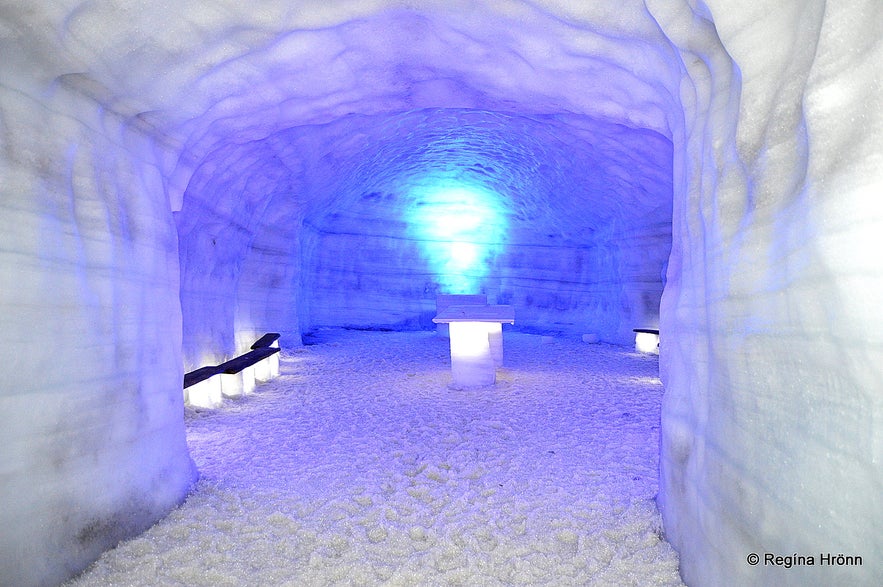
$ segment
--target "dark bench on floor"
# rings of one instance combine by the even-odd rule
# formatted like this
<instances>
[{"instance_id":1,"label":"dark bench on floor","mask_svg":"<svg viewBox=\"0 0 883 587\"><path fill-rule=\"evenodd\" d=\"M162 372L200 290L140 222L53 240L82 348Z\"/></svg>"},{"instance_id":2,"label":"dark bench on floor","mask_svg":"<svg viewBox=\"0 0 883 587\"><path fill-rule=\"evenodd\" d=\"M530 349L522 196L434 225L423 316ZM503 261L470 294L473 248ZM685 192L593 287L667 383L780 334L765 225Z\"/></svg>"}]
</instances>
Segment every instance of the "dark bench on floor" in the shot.
<instances>
[{"instance_id":1,"label":"dark bench on floor","mask_svg":"<svg viewBox=\"0 0 883 587\"><path fill-rule=\"evenodd\" d=\"M244 369L251 366L268 357L280 351L279 347L264 346L252 350L240 356L225 362L217 366L218 373L235 374L240 372Z\"/></svg>"},{"instance_id":2,"label":"dark bench on floor","mask_svg":"<svg viewBox=\"0 0 883 587\"><path fill-rule=\"evenodd\" d=\"M252 345L249 352L215 366L205 366L185 374L183 385L185 389L218 374L236 374L281 350L276 342L280 337L280 333L266 333ZM275 342L278 346L272 346Z\"/></svg>"},{"instance_id":3,"label":"dark bench on floor","mask_svg":"<svg viewBox=\"0 0 883 587\"><path fill-rule=\"evenodd\" d=\"M184 375L184 379L183 386L185 389L192 386L220 373L217 366L208 366L199 368Z\"/></svg>"},{"instance_id":4,"label":"dark bench on floor","mask_svg":"<svg viewBox=\"0 0 883 587\"><path fill-rule=\"evenodd\" d=\"M250 349L256 349L260 348L271 347L278 348L278 343L275 342L282 336L278 333L267 333L260 337L255 343L251 345Z\"/></svg>"},{"instance_id":5,"label":"dark bench on floor","mask_svg":"<svg viewBox=\"0 0 883 587\"><path fill-rule=\"evenodd\" d=\"M224 397L234 398L250 393L254 389L256 382L267 381L279 375L279 360L275 355L281 351L278 341L281 335L277 333L267 333L259 338L246 353L217 365L202 367L185 374L183 383L185 399L188 405L206 408L214 408L221 404Z\"/></svg>"}]
</instances>

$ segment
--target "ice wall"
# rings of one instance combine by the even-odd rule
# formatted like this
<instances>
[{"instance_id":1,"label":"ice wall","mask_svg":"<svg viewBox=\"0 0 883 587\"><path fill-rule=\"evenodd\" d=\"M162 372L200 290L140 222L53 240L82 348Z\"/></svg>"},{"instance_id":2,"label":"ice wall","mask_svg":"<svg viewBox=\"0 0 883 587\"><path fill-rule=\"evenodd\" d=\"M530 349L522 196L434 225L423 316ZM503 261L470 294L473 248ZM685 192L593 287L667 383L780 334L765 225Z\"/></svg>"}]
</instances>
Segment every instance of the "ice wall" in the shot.
<instances>
[{"instance_id":1,"label":"ice wall","mask_svg":"<svg viewBox=\"0 0 883 587\"><path fill-rule=\"evenodd\" d=\"M107 548L142 531L182 500L196 476L185 445L182 415L180 344L181 340L176 234L160 173L152 162L156 139L147 128L99 106L76 78L62 80L39 96L9 85L15 80L5 76L0 91L0 211L4 227L0 234L0 317L5 361L0 391L0 585L53 585L82 569Z\"/></svg>"},{"instance_id":2,"label":"ice wall","mask_svg":"<svg viewBox=\"0 0 883 587\"><path fill-rule=\"evenodd\" d=\"M674 242L662 310L661 370L666 389L662 418L661 504L667 537L680 553L682 578L690 585L737 584L879 584L883 578L883 533L881 436L883 355L880 336L883 267L877 259L883 226L878 194L883 183L883 108L879 64L883 58L883 6L878 2L783 2L774 7L713 0L692 15L649 1L666 34L682 49L687 74L680 88L687 132L675 158ZM766 562L765 555L813 557L812 563L787 568ZM827 554L863 557L862 565L827 565L822 557ZM757 567L746 562L751 552L761 556Z\"/></svg>"},{"instance_id":3,"label":"ice wall","mask_svg":"<svg viewBox=\"0 0 883 587\"><path fill-rule=\"evenodd\" d=\"M183 347L185 371L221 362L246 350L258 337L267 332L281 332L285 345L300 344L298 317L300 276L299 231L303 200L295 195L298 188L289 168L279 159L271 140L244 147L234 146L214 152L208 161L198 166L189 183L188 194L181 211L175 214L180 243L181 289L184 340Z\"/></svg>"}]
</instances>

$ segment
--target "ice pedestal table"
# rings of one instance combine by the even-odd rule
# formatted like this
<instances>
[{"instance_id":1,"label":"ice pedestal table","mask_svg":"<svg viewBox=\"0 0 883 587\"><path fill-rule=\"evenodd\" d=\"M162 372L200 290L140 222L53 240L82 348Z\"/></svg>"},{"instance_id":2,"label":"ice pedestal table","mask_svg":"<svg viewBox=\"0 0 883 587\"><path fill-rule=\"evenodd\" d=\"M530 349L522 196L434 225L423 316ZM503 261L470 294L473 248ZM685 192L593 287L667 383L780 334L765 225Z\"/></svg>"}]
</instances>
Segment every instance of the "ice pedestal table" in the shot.
<instances>
[{"instance_id":1,"label":"ice pedestal table","mask_svg":"<svg viewBox=\"0 0 883 587\"><path fill-rule=\"evenodd\" d=\"M492 385L495 383L496 369L503 361L502 323L514 324L514 307L507 305L459 305L446 307L432 320L437 324L449 324L452 378L451 387L459 389Z\"/></svg>"},{"instance_id":2,"label":"ice pedestal table","mask_svg":"<svg viewBox=\"0 0 883 587\"><path fill-rule=\"evenodd\" d=\"M438 316L447 308L451 306L476 305L480 305L484 306L488 304L488 299L486 294L440 294L436 296L436 311ZM444 323L436 322L436 332L438 336L449 338L449 328L448 323Z\"/></svg>"}]
</instances>

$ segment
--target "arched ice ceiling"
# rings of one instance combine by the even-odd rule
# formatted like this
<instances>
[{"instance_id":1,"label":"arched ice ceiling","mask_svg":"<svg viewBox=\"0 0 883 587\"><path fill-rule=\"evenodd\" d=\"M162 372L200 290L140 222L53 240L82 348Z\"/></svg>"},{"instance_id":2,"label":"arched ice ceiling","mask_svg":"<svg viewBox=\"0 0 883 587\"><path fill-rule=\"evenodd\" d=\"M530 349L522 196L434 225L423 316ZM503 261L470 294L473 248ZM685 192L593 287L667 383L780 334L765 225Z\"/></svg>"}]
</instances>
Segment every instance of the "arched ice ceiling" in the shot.
<instances>
[{"instance_id":1,"label":"arched ice ceiling","mask_svg":"<svg viewBox=\"0 0 883 587\"><path fill-rule=\"evenodd\" d=\"M135 1L39 3L25 10L8 6L1 15L7 24L0 38L7 76L18 78L39 93L57 83L86 94L138 126L154 130L170 148L162 160L175 209L194 171L215 149L269 137L293 127L322 124L353 115L367 116L438 107L538 115L585 116L671 136L671 124L677 125L679 61L642 0L593 3L500 1L491 3L457 2L278 2L244 3L228 0L208 4L197 1L144 3ZM558 125L562 140L567 140L568 124Z\"/></svg>"},{"instance_id":2,"label":"arched ice ceiling","mask_svg":"<svg viewBox=\"0 0 883 587\"><path fill-rule=\"evenodd\" d=\"M278 247L296 236L290 228L308 220L321 229L324 215L361 206L366 194L385 193L388 205L363 206L350 220L366 233L409 206L409 192L430 174L444 172L498 193L505 201L509 243L579 246L593 242L596 230L621 231L639 218L646 226L670 223L672 192L672 137L683 136L682 61L643 0L592 3L503 1L417 2L195 2L69 2L5 11L8 25L2 36L4 54L14 55L3 67L24 91L39 94L82 93L124 122L154 137L154 152L140 157L155 159L173 210L182 210L177 222L182 251L182 287L188 291L234 291L243 261L256 246L290 257L298 252ZM184 300L186 349L190 320L204 325L209 316L193 313ZM230 331L232 298L223 299L216 310ZM682 24L666 22L666 29L695 26L689 18ZM233 282L217 283L219 275L233 275ZM622 305L613 293L605 307ZM275 283L292 275L259 278ZM196 309L207 304L189 294ZM658 277L661 266L642 271Z\"/></svg>"}]
</instances>

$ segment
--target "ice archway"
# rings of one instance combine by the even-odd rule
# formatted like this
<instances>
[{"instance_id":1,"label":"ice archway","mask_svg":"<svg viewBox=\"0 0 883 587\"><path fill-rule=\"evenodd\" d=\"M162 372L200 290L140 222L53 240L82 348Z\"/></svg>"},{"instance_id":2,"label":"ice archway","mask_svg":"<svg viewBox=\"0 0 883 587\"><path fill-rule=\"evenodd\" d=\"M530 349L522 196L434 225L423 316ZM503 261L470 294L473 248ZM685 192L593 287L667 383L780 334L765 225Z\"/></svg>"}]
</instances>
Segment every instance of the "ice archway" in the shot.
<instances>
[{"instance_id":1,"label":"ice archway","mask_svg":"<svg viewBox=\"0 0 883 587\"><path fill-rule=\"evenodd\" d=\"M877 1L781 1L773 8L736 0L595 2L265 2L257 8L237 2L103 3L62 2L38 7L8 5L0 9L0 107L3 234L0 238L2 333L11 358L2 390L0 575L16 584L50 584L74 573L115 541L143 529L182 498L193 478L180 420L182 369L237 351L257 330L281 329L291 342L317 324L420 327L436 277L431 267L414 264L419 246L399 214L412 203L411 183L424 174L450 174L497 193L506 228L481 287L520 306L532 327L567 332L592 331L618 341L638 322L654 321L667 257L667 282L658 319L663 333L664 410L660 506L687 583L806 581L817 568L796 569L789 575L743 563L748 552L867 554L865 567L838 569L845 580L881 579L881 514L881 291L879 187L883 185L881 77L883 10Z\"/></svg>"}]
</instances>

